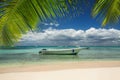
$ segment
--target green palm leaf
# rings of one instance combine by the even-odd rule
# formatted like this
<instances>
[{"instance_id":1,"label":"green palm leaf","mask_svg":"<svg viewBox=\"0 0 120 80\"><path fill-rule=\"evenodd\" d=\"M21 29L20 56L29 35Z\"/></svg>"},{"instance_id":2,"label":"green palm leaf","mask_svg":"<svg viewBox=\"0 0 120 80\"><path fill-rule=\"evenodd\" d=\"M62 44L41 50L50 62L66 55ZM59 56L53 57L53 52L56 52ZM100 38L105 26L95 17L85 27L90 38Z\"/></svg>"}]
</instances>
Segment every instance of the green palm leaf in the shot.
<instances>
[{"instance_id":1,"label":"green palm leaf","mask_svg":"<svg viewBox=\"0 0 120 80\"><path fill-rule=\"evenodd\" d=\"M5 45L8 46L13 45L21 38L22 34L24 34L31 30L35 30L38 23L39 22L46 20L48 18L53 18L57 16L65 16L67 12L68 13L69 13L69 9L71 8L76 9L74 5L73 7L72 5L78 3L76 2L77 0L74 3L74 0L0 0L0 44L1 46Z\"/></svg>"},{"instance_id":2,"label":"green palm leaf","mask_svg":"<svg viewBox=\"0 0 120 80\"><path fill-rule=\"evenodd\" d=\"M120 15L120 0L96 0L96 2L92 11L92 15L95 17L99 15L99 19L102 18L103 19L102 24L102 26L104 26L109 23L115 23L119 21Z\"/></svg>"}]
</instances>

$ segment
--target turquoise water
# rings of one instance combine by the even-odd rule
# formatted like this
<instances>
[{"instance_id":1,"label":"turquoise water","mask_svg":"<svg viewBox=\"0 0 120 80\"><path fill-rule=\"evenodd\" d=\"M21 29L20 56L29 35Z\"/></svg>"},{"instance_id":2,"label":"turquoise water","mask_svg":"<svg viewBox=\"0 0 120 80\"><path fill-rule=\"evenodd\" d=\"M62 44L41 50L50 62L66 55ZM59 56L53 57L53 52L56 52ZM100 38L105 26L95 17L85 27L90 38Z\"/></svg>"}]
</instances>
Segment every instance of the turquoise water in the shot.
<instances>
[{"instance_id":1,"label":"turquoise water","mask_svg":"<svg viewBox=\"0 0 120 80\"><path fill-rule=\"evenodd\" d=\"M120 60L120 47L89 47L89 49L87 50L82 50L77 54L79 55L39 55L38 53L41 49L46 48L65 48L63 47L18 47L14 49L0 49L0 65L3 64L16 64L23 63L21 64L34 63L50 62L59 61L74 61L89 60ZM70 48L72 47L68 47L66 48Z\"/></svg>"}]
</instances>

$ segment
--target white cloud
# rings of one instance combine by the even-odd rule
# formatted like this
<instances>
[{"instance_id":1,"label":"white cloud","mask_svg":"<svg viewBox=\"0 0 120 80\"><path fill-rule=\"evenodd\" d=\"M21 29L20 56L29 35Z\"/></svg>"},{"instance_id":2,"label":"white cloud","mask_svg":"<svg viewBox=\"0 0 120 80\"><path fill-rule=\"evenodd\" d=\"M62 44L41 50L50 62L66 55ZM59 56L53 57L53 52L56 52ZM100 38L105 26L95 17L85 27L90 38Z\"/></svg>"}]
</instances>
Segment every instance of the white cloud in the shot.
<instances>
[{"instance_id":1,"label":"white cloud","mask_svg":"<svg viewBox=\"0 0 120 80\"><path fill-rule=\"evenodd\" d=\"M57 26L55 27L58 27L60 24L57 23L53 25Z\"/></svg>"},{"instance_id":2,"label":"white cloud","mask_svg":"<svg viewBox=\"0 0 120 80\"><path fill-rule=\"evenodd\" d=\"M49 25L53 26L55 24L51 22Z\"/></svg>"},{"instance_id":3,"label":"white cloud","mask_svg":"<svg viewBox=\"0 0 120 80\"><path fill-rule=\"evenodd\" d=\"M47 23L42 23L46 26L50 24Z\"/></svg>"},{"instance_id":4,"label":"white cloud","mask_svg":"<svg viewBox=\"0 0 120 80\"><path fill-rule=\"evenodd\" d=\"M114 29L101 29L101 28L99 29L91 28L87 30L84 31L84 30L67 29L58 30L56 29L52 29L51 27L47 29L42 32L29 32L28 34L24 35L19 44L17 45L49 45L47 46L52 45L72 45L93 46L107 46L116 45L120 45L120 30Z\"/></svg>"},{"instance_id":5,"label":"white cloud","mask_svg":"<svg viewBox=\"0 0 120 80\"><path fill-rule=\"evenodd\" d=\"M46 26L53 26L57 27L61 24L55 22L52 22L48 23L41 23L44 24Z\"/></svg>"}]
</instances>

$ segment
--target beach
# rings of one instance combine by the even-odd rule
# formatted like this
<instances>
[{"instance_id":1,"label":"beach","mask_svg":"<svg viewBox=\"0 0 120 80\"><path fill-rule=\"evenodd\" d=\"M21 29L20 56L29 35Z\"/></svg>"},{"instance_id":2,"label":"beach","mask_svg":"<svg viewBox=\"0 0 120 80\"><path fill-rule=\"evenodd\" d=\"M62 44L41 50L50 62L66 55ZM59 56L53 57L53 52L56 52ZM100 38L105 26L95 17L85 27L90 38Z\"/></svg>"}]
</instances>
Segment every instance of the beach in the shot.
<instances>
[{"instance_id":1,"label":"beach","mask_svg":"<svg viewBox=\"0 0 120 80\"><path fill-rule=\"evenodd\" d=\"M120 20L120 0L63 0L0 0L0 58L0 80L120 80L120 24L119 26Z\"/></svg>"},{"instance_id":2,"label":"beach","mask_svg":"<svg viewBox=\"0 0 120 80\"><path fill-rule=\"evenodd\" d=\"M0 79L3 80L76 80L74 79L78 80L82 80L80 79L85 80L120 80L119 73L120 75L120 61L80 61L76 62L61 62L48 64L44 64L28 65L13 66L7 67L9 66L5 67L0 67Z\"/></svg>"}]
</instances>

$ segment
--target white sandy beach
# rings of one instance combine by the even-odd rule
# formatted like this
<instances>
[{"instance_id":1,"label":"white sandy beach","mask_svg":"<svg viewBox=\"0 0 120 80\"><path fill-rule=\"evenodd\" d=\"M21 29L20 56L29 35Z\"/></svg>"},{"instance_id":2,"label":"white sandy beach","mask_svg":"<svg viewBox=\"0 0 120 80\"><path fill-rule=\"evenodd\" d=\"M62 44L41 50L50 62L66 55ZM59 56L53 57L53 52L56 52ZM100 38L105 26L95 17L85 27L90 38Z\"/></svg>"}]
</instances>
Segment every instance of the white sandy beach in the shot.
<instances>
[{"instance_id":1,"label":"white sandy beach","mask_svg":"<svg viewBox=\"0 0 120 80\"><path fill-rule=\"evenodd\" d=\"M90 61L86 62L88 61L82 61L84 62L79 62L63 63L56 64L34 65L32 66L28 65L30 66L12 67L1 67L0 70L0 80L120 80L120 61Z\"/></svg>"},{"instance_id":2,"label":"white sandy beach","mask_svg":"<svg viewBox=\"0 0 120 80\"><path fill-rule=\"evenodd\" d=\"M120 67L115 67L117 68L102 68L86 69L75 69L63 70L51 71L33 72L22 72L8 73L0 74L0 80L120 80Z\"/></svg>"}]
</instances>

